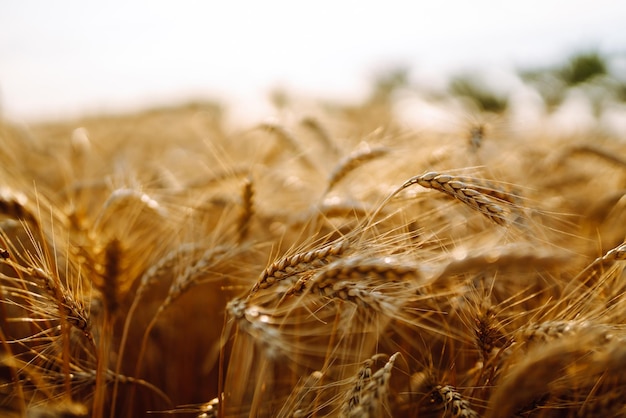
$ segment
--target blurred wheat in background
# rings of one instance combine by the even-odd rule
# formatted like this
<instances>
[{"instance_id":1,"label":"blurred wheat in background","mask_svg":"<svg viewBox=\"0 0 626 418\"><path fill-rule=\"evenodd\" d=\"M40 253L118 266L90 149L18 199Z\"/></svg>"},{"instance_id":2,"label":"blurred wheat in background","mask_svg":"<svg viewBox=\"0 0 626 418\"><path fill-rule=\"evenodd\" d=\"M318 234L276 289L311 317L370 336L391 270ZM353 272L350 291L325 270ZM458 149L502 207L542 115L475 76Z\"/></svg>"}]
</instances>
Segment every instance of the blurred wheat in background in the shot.
<instances>
[{"instance_id":1,"label":"blurred wheat in background","mask_svg":"<svg viewBox=\"0 0 626 418\"><path fill-rule=\"evenodd\" d=\"M130 114L24 126L4 120L0 127L0 409L5 417L135 417L139 416L252 417L626 417L626 310L624 264L626 257L626 147L622 130L603 116L624 108L626 85L602 54L580 53L559 67L523 71L522 78L544 99L546 112L525 130L515 120L515 99L490 88L471 75L452 79L447 93L427 98L414 90L401 69L379 78L368 98L357 104L334 102L313 105L290 101L288 93L274 97L277 108L290 111L290 118L234 127L225 124L221 105L203 102ZM573 131L548 124L572 95L588 99L591 126ZM465 114L445 131L421 125L413 101Z\"/></svg>"}]
</instances>

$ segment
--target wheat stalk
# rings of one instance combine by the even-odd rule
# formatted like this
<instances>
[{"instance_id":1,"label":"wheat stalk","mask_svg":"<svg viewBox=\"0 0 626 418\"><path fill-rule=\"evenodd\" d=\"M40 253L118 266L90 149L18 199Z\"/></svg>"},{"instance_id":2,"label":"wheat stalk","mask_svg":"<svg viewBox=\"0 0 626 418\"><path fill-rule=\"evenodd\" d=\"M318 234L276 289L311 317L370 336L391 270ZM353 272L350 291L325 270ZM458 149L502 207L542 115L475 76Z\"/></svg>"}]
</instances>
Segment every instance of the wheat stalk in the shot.
<instances>
[{"instance_id":1,"label":"wheat stalk","mask_svg":"<svg viewBox=\"0 0 626 418\"><path fill-rule=\"evenodd\" d=\"M251 221L254 215L254 192L252 179L249 176L244 182L242 196L242 210L238 222L238 241L241 243L248 237Z\"/></svg>"}]
</instances>

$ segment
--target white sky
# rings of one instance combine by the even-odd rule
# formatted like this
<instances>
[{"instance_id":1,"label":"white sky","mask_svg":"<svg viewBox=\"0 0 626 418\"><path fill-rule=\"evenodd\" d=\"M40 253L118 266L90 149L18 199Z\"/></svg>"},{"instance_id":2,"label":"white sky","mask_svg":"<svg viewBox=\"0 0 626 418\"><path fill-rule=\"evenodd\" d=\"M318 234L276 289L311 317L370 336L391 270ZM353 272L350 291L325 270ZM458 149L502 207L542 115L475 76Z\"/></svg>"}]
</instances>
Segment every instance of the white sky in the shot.
<instances>
[{"instance_id":1,"label":"white sky","mask_svg":"<svg viewBox=\"0 0 626 418\"><path fill-rule=\"evenodd\" d=\"M619 0L562 0L490 1L486 0L372 1L319 0L314 2L277 0L167 1L156 0L95 2L62 0L3 1L0 7L0 105L4 116L21 119L46 118L131 108L186 98L228 98L240 104L265 99L268 89L278 86L317 97L357 97L364 94L372 77L377 71L396 64L408 65L417 77L427 79L467 68L513 68L520 64L558 62L574 50L596 48L604 52L620 52L626 50L626 2Z\"/></svg>"}]
</instances>

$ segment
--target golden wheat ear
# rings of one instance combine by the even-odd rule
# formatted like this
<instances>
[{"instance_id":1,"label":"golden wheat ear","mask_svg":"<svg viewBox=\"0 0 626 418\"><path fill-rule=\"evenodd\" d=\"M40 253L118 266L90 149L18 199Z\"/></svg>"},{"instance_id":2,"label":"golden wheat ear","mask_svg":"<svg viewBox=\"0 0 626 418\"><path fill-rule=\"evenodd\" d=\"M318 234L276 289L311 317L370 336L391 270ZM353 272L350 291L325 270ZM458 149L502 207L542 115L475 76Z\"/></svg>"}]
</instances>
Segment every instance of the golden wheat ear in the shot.
<instances>
[{"instance_id":1,"label":"golden wheat ear","mask_svg":"<svg viewBox=\"0 0 626 418\"><path fill-rule=\"evenodd\" d=\"M510 196L504 193L499 192L495 193L490 189L481 186L479 182L475 182L465 177L456 177L451 175L434 172L429 172L422 175L416 176L406 181L395 193L397 193L415 184L425 188L436 190L456 199L485 216L492 221L499 225L506 225L511 221L510 216Z\"/></svg>"},{"instance_id":2,"label":"golden wheat ear","mask_svg":"<svg viewBox=\"0 0 626 418\"><path fill-rule=\"evenodd\" d=\"M316 119L312 117L307 117L301 120L301 125L309 130L314 133L316 137L322 145L327 152L333 156L337 157L341 154L336 142L332 138L330 134L326 128Z\"/></svg>"},{"instance_id":3,"label":"golden wheat ear","mask_svg":"<svg viewBox=\"0 0 626 418\"><path fill-rule=\"evenodd\" d=\"M324 195L328 194L333 188L351 173L368 162L384 156L389 153L389 149L384 147L370 148L368 148L354 152L340 161L331 174L328 183L327 188Z\"/></svg>"},{"instance_id":4,"label":"golden wheat ear","mask_svg":"<svg viewBox=\"0 0 626 418\"><path fill-rule=\"evenodd\" d=\"M286 256L274 262L268 267L264 271L252 288L248 297L251 297L261 289L266 289L281 281L303 272L307 271L311 271L326 265L339 257L347 251L351 245L349 239L341 239L330 244L308 251Z\"/></svg>"},{"instance_id":5,"label":"golden wheat ear","mask_svg":"<svg viewBox=\"0 0 626 418\"><path fill-rule=\"evenodd\" d=\"M479 414L472 409L471 405L453 386L447 385L438 385L433 388L431 395L432 402L434 406L441 408L445 411L450 411L450 416L454 417L475 418L479 418Z\"/></svg>"},{"instance_id":6,"label":"golden wheat ear","mask_svg":"<svg viewBox=\"0 0 626 418\"><path fill-rule=\"evenodd\" d=\"M306 152L302 148L300 143L296 137L292 133L282 126L274 123L262 123L257 128L270 134L271 134L280 141L281 148L287 149L297 157L305 167L317 173L317 168Z\"/></svg>"},{"instance_id":7,"label":"golden wheat ear","mask_svg":"<svg viewBox=\"0 0 626 418\"><path fill-rule=\"evenodd\" d=\"M346 395L346 399L342 405L339 416L343 418L372 417L383 416L385 406L388 401L389 391L389 383L395 362L400 353L394 353L388 360L383 367L372 373L371 368L371 360L366 362L357 374L354 387L350 389Z\"/></svg>"}]
</instances>

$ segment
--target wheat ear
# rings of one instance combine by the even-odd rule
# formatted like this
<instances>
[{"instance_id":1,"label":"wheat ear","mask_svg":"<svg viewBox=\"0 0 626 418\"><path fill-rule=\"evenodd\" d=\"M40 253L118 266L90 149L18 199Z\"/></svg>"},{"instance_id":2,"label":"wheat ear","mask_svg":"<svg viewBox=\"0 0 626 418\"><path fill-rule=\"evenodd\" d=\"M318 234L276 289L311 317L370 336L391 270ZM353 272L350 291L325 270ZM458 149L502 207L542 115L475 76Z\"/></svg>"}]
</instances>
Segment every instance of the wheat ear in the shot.
<instances>
[{"instance_id":1,"label":"wheat ear","mask_svg":"<svg viewBox=\"0 0 626 418\"><path fill-rule=\"evenodd\" d=\"M391 377L391 373L396 359L400 354L399 352L392 355L383 367L372 374L362 391L357 401L352 408L342 409L340 417L364 417L379 417L383 415L384 406L387 401L389 390L389 381Z\"/></svg>"},{"instance_id":2,"label":"wheat ear","mask_svg":"<svg viewBox=\"0 0 626 418\"><path fill-rule=\"evenodd\" d=\"M298 140L294 136L294 135L283 127L279 125L271 123L264 123L257 126L261 129L272 134L282 142L282 144L298 157L306 167L316 171L316 167L307 155L307 153L302 150Z\"/></svg>"},{"instance_id":3,"label":"wheat ear","mask_svg":"<svg viewBox=\"0 0 626 418\"><path fill-rule=\"evenodd\" d=\"M381 157L387 155L389 151L388 148L379 147L377 148L370 148L354 152L342 160L333 171L330 176L325 194L326 194L331 190L350 173L368 162Z\"/></svg>"},{"instance_id":4,"label":"wheat ear","mask_svg":"<svg viewBox=\"0 0 626 418\"><path fill-rule=\"evenodd\" d=\"M349 240L344 238L325 246L313 250L284 257L268 266L261 276L253 286L248 297L252 296L261 289L266 289L281 281L303 272L308 271L322 267L328 264L342 255L350 246Z\"/></svg>"},{"instance_id":5,"label":"wheat ear","mask_svg":"<svg viewBox=\"0 0 626 418\"><path fill-rule=\"evenodd\" d=\"M381 290L390 289L393 284L400 283L408 283L411 279L416 280L421 277L419 270L414 265L402 264L390 257L380 259L372 258L353 257L346 259L340 259L330 264L315 274L302 277L287 291L287 295L300 293L306 288L311 292L322 296L351 302L357 305L380 313L393 314L401 305L401 299L385 294Z\"/></svg>"},{"instance_id":6,"label":"wheat ear","mask_svg":"<svg viewBox=\"0 0 626 418\"><path fill-rule=\"evenodd\" d=\"M37 218L34 214L28 207L28 199L24 194L17 192L5 187L0 187L0 214L20 220L23 220L33 227L37 227L38 223Z\"/></svg>"},{"instance_id":7,"label":"wheat ear","mask_svg":"<svg viewBox=\"0 0 626 418\"><path fill-rule=\"evenodd\" d=\"M360 404L362 393L365 387L371 379L372 375L372 367L376 359L381 354L377 354L372 358L365 360L353 379L354 381L351 385L350 390L346 393L341 407L340 416L349 416L351 412Z\"/></svg>"},{"instance_id":8,"label":"wheat ear","mask_svg":"<svg viewBox=\"0 0 626 418\"><path fill-rule=\"evenodd\" d=\"M475 340L477 346L483 363L486 363L489 358L491 353L496 345L499 335L498 329L493 325L496 317L495 313L492 308L487 308L486 310L475 318L475 326L474 330Z\"/></svg>"},{"instance_id":9,"label":"wheat ear","mask_svg":"<svg viewBox=\"0 0 626 418\"><path fill-rule=\"evenodd\" d=\"M243 298L235 298L226 305L226 310L230 318L234 320L237 325L238 330L242 331L252 337L255 344L262 348L263 352L270 358L276 358L279 354L284 353L288 350L288 346L284 344L284 341L281 335L280 330L271 326L271 312L265 312L260 307L250 304L248 300Z\"/></svg>"},{"instance_id":10,"label":"wheat ear","mask_svg":"<svg viewBox=\"0 0 626 418\"><path fill-rule=\"evenodd\" d=\"M512 364L502 377L502 381L495 389L489 400L491 406L485 413L487 418L493 418L506 417L536 408L537 400L545 398L550 392L551 386L554 381L561 378L564 370L589 354L590 348L594 346L593 341L599 337L591 332L551 341L547 344L538 345L523 355L522 360Z\"/></svg>"},{"instance_id":11,"label":"wheat ear","mask_svg":"<svg viewBox=\"0 0 626 418\"><path fill-rule=\"evenodd\" d=\"M167 218L168 214L167 210L161 206L158 202L147 194L141 191L128 188L118 188L112 192L104 203L97 218L94 222L93 226L93 230L99 230L101 226L105 221L107 216L111 210L116 209L124 202L128 201L136 203L141 207L147 208L160 218L165 219Z\"/></svg>"},{"instance_id":12,"label":"wheat ear","mask_svg":"<svg viewBox=\"0 0 626 418\"><path fill-rule=\"evenodd\" d=\"M204 274L210 273L210 268L215 266L223 261L231 258L248 250L247 246L241 246L234 248L228 244L223 245L218 245L212 248L205 250L198 259L186 266L181 273L176 276L172 282L167 297L160 306L155 314L155 318L164 311L177 299L191 287L196 284L198 279Z\"/></svg>"},{"instance_id":13,"label":"wheat ear","mask_svg":"<svg viewBox=\"0 0 626 418\"><path fill-rule=\"evenodd\" d=\"M91 320L88 314L70 291L51 273L39 267L22 267L12 262L12 267L22 271L41 282L40 286L51 296L58 302L58 310L64 320L83 334L92 346L96 346L92 330Z\"/></svg>"},{"instance_id":14,"label":"wheat ear","mask_svg":"<svg viewBox=\"0 0 626 418\"><path fill-rule=\"evenodd\" d=\"M451 175L434 172L429 172L422 175L416 176L406 181L394 194L411 186L416 184L426 188L437 190L460 201L471 208L479 212L500 226L507 224L507 211L502 204L510 202L504 202L502 198L493 196L489 193L488 189L477 186L467 181L469 179L462 177L456 177Z\"/></svg>"},{"instance_id":15,"label":"wheat ear","mask_svg":"<svg viewBox=\"0 0 626 418\"><path fill-rule=\"evenodd\" d=\"M333 155L337 156L341 153L336 144L332 139L329 133L321 124L318 120L312 117L308 117L301 120L301 125L312 131L326 149Z\"/></svg>"},{"instance_id":16,"label":"wheat ear","mask_svg":"<svg viewBox=\"0 0 626 418\"><path fill-rule=\"evenodd\" d=\"M600 275L603 269L615 262L626 260L626 242L625 242L608 251L603 255L597 258L567 283L563 291L564 297L554 305L553 309L555 309L567 301L568 305L565 310L577 305L585 295L583 291L580 297L575 297L576 293L582 289L589 286L590 283Z\"/></svg>"},{"instance_id":17,"label":"wheat ear","mask_svg":"<svg viewBox=\"0 0 626 418\"><path fill-rule=\"evenodd\" d=\"M431 395L431 400L434 404L443 406L445 412L443 416L449 416L455 418L479 418L478 413L471 408L471 404L465 399L462 396L453 386L447 385L436 385L433 389Z\"/></svg>"},{"instance_id":18,"label":"wheat ear","mask_svg":"<svg viewBox=\"0 0 626 418\"><path fill-rule=\"evenodd\" d=\"M597 324L589 321L573 320L549 320L551 321L536 322L522 328L516 333L515 340L519 342L523 342L530 346L534 346L535 344L546 343L585 332L597 334L597 345L603 345L610 340L611 334L610 327L604 324Z\"/></svg>"}]
</instances>

